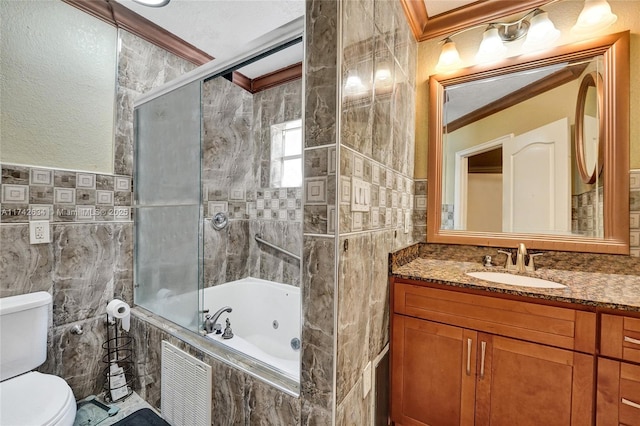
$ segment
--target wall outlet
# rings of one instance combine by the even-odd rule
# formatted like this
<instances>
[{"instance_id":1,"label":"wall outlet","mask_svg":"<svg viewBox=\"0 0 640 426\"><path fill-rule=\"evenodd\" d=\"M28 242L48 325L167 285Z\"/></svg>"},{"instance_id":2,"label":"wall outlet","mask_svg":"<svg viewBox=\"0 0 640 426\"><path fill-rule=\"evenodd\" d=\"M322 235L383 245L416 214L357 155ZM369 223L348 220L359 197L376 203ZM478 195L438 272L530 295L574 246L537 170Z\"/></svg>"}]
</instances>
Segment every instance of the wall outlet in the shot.
<instances>
[{"instance_id":1,"label":"wall outlet","mask_svg":"<svg viewBox=\"0 0 640 426\"><path fill-rule=\"evenodd\" d=\"M368 395L371 390L372 386L372 364L370 360L363 371L362 383L363 389L363 399L365 399Z\"/></svg>"},{"instance_id":2,"label":"wall outlet","mask_svg":"<svg viewBox=\"0 0 640 426\"><path fill-rule=\"evenodd\" d=\"M30 232L30 243L32 244L51 243L50 232L50 226L49 221L33 221L29 222Z\"/></svg>"}]
</instances>

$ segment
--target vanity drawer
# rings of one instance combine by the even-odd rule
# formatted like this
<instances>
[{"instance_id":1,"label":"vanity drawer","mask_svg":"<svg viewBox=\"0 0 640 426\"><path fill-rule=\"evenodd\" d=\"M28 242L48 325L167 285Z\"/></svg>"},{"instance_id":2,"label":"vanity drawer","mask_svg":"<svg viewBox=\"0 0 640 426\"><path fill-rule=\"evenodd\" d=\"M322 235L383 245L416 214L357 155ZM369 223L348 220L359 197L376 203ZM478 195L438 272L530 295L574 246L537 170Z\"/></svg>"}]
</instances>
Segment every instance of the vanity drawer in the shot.
<instances>
[{"instance_id":1,"label":"vanity drawer","mask_svg":"<svg viewBox=\"0 0 640 426\"><path fill-rule=\"evenodd\" d=\"M572 309L466 293L453 290L443 290L400 281L396 281L394 288L394 312L396 313L499 335L589 353L595 353L596 321L596 314Z\"/></svg>"},{"instance_id":2,"label":"vanity drawer","mask_svg":"<svg viewBox=\"0 0 640 426\"><path fill-rule=\"evenodd\" d=\"M602 314L601 319L601 334L600 353L605 356L636 363L640 363L640 319L620 315Z\"/></svg>"},{"instance_id":3,"label":"vanity drawer","mask_svg":"<svg viewBox=\"0 0 640 426\"><path fill-rule=\"evenodd\" d=\"M640 426L640 366L633 364L602 358L598 358L598 366L596 426L616 426L620 425L633 426Z\"/></svg>"}]
</instances>

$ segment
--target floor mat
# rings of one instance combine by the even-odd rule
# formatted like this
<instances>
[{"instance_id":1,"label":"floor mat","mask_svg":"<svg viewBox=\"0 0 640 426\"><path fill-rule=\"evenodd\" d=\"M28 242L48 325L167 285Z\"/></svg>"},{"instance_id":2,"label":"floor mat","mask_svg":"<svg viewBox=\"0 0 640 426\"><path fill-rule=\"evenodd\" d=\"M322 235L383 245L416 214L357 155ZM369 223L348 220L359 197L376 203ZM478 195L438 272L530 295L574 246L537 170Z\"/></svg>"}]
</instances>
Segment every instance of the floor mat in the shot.
<instances>
[{"instance_id":1,"label":"floor mat","mask_svg":"<svg viewBox=\"0 0 640 426\"><path fill-rule=\"evenodd\" d=\"M148 408L143 408L133 413L117 422L112 425L115 426L169 426L171 425L159 416L152 410Z\"/></svg>"},{"instance_id":2,"label":"floor mat","mask_svg":"<svg viewBox=\"0 0 640 426\"><path fill-rule=\"evenodd\" d=\"M76 415L73 426L92 426L97 425L108 418L118 413L119 407L115 405L107 405L100 402L94 394L78 402Z\"/></svg>"}]
</instances>

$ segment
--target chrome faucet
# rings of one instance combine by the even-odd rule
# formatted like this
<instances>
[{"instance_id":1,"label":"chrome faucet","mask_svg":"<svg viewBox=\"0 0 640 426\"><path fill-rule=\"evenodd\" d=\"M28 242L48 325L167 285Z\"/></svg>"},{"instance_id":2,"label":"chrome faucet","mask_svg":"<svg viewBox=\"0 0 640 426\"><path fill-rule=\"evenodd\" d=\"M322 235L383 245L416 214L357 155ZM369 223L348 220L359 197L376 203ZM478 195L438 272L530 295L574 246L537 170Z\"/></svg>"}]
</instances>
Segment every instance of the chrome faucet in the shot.
<instances>
[{"instance_id":1,"label":"chrome faucet","mask_svg":"<svg viewBox=\"0 0 640 426\"><path fill-rule=\"evenodd\" d=\"M230 313L232 312L232 308L228 306L225 306L216 312L209 318L206 320L213 324L212 331L212 332L216 332L216 334L221 334L222 332L222 326L221 324L217 322L222 313L226 312Z\"/></svg>"},{"instance_id":2,"label":"chrome faucet","mask_svg":"<svg viewBox=\"0 0 640 426\"><path fill-rule=\"evenodd\" d=\"M509 251L498 250L499 253L507 254L507 258L505 264L505 270L515 270L518 272L534 272L536 269L534 261L534 257L541 255L544 253L528 254L526 247L524 243L520 243L517 250L515 263L513 262L512 257L512 253Z\"/></svg>"}]
</instances>

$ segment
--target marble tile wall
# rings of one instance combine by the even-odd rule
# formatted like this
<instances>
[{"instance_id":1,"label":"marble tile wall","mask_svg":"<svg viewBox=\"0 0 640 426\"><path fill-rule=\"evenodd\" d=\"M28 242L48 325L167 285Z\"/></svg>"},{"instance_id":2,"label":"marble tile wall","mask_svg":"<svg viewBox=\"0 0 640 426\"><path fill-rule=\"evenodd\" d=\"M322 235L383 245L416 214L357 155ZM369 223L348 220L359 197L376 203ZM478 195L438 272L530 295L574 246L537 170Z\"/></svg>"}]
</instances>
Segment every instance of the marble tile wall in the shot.
<instances>
[{"instance_id":1,"label":"marble tile wall","mask_svg":"<svg viewBox=\"0 0 640 426\"><path fill-rule=\"evenodd\" d=\"M417 47L407 23L400 2L342 2L342 93L340 115L340 136L337 229L339 233L337 291L336 425L370 424L375 415L372 393L362 398L362 375L367 364L373 361L384 349L389 340L389 291L385 263L389 252L412 243L415 235L414 226L416 198L426 202L426 184L420 181L418 190L413 179L414 153L415 88ZM354 212L352 201L354 181L370 189L370 206Z\"/></svg>"},{"instance_id":2,"label":"marble tile wall","mask_svg":"<svg viewBox=\"0 0 640 426\"><path fill-rule=\"evenodd\" d=\"M43 205L52 208L52 244L29 245L28 215L2 215L0 229L0 298L37 291L49 291L53 296L52 322L50 330L48 360L39 370L61 376L70 384L77 400L102 390L102 343L106 337L104 325L106 303L114 297L133 303L133 225L129 218L133 151L133 101L135 97L194 68L194 66L155 46L120 29L121 49L119 53L115 137L115 175L92 174L84 172L2 165L2 209L31 208ZM10 198L13 194L28 194L27 202L22 204L7 202L7 192ZM109 216L108 209L127 209L121 218ZM70 328L79 324L83 329L83 335L70 334ZM62 211L70 210L76 214L55 214L58 208ZM12 185L21 186L15 191L5 188ZM77 211L84 211L86 216L77 216ZM98 211L106 213L94 216Z\"/></svg>"},{"instance_id":3,"label":"marble tile wall","mask_svg":"<svg viewBox=\"0 0 640 426\"><path fill-rule=\"evenodd\" d=\"M140 396L156 408L160 408L161 381L161 349L163 339L211 366L213 376L211 409L212 426L245 425L300 425L300 399L281 392L249 375L222 362L184 342L168 332L132 315L132 328L135 341L136 365Z\"/></svg>"},{"instance_id":4,"label":"marble tile wall","mask_svg":"<svg viewBox=\"0 0 640 426\"><path fill-rule=\"evenodd\" d=\"M336 254L337 240L334 233L328 233L328 226L335 226L337 216L335 211L336 199L335 194L337 161L337 117L339 21L340 1L307 0L305 17L304 130L304 167L305 187L311 177L315 182L314 197L305 196L303 207L303 246L301 291L303 296L302 310L303 314L301 359L301 425L333 425L335 409L334 367L335 351Z\"/></svg>"},{"instance_id":5,"label":"marble tile wall","mask_svg":"<svg viewBox=\"0 0 640 426\"><path fill-rule=\"evenodd\" d=\"M38 370L59 375L68 381L78 399L101 391L102 385L101 343L105 340L104 318L106 305L114 296L131 301L132 281L132 222L106 222L89 224L73 223L52 225L52 244L30 245L28 224L1 224L0 229L0 280L0 298L39 291L47 291L53 295L53 313L50 334L50 342L47 362ZM70 334L70 328L79 324L84 330L82 335Z\"/></svg>"},{"instance_id":6,"label":"marble tile wall","mask_svg":"<svg viewBox=\"0 0 640 426\"><path fill-rule=\"evenodd\" d=\"M204 125L202 173L204 216L209 219L218 212L226 212L230 220L229 227L217 232L210 226L205 226L204 267L205 287L252 276L298 286L300 285L300 266L296 260L256 242L253 235L260 234L267 240L294 253L300 253L302 245L302 188L272 188L269 183L271 136L271 125L301 118L302 99L301 80L290 82L253 95L223 78L217 78L204 83L203 105Z\"/></svg>"},{"instance_id":7,"label":"marble tile wall","mask_svg":"<svg viewBox=\"0 0 640 426\"><path fill-rule=\"evenodd\" d=\"M118 57L118 73L117 77L116 114L114 173L120 175L133 176L134 117L134 100L141 95L156 87L160 86L196 68L196 66L124 30L120 29L118 33L120 41L120 49Z\"/></svg>"},{"instance_id":8,"label":"marble tile wall","mask_svg":"<svg viewBox=\"0 0 640 426\"><path fill-rule=\"evenodd\" d=\"M204 273L205 287L221 284L250 276L292 285L300 286L300 267L298 261L273 249L257 243L253 237L257 234L261 234L262 238L293 253L299 253L302 243L302 225L298 222L250 220L231 220L226 228L220 231L213 229L207 220L204 230Z\"/></svg>"}]
</instances>

